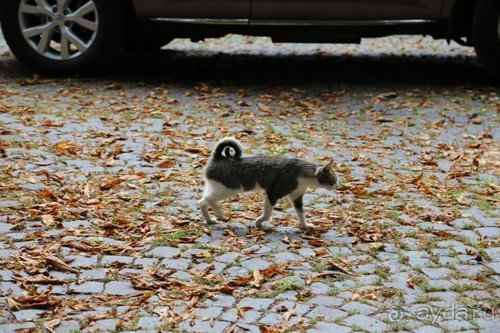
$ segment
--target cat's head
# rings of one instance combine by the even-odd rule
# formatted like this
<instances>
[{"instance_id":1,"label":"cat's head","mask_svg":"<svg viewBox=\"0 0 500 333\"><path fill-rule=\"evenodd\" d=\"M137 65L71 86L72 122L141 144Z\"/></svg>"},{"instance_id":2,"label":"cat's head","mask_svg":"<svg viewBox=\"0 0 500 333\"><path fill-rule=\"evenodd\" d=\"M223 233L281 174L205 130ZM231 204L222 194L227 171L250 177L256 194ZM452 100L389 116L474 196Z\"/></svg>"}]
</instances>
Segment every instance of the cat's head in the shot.
<instances>
[{"instance_id":1,"label":"cat's head","mask_svg":"<svg viewBox=\"0 0 500 333\"><path fill-rule=\"evenodd\" d=\"M318 167L316 170L315 175L320 187L326 188L329 189L336 189L338 185L338 178L334 170L334 162L332 159L328 164L322 167Z\"/></svg>"}]
</instances>

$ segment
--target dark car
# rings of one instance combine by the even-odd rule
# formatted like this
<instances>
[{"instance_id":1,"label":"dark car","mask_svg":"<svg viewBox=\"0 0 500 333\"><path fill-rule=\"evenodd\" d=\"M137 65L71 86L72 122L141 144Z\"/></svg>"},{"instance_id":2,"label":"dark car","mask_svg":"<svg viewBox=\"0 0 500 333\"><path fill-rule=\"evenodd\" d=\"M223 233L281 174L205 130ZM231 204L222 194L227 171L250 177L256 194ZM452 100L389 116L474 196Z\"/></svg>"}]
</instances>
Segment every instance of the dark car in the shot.
<instances>
[{"instance_id":1,"label":"dark car","mask_svg":"<svg viewBox=\"0 0 500 333\"><path fill-rule=\"evenodd\" d=\"M0 16L3 32L10 48L20 60L37 72L57 75L95 71L110 63L120 52L136 49L158 49L174 38L190 38L195 41L210 37L218 37L231 33L261 36L269 36L276 42L358 42L365 37L378 37L396 34L409 34L430 35L438 39L453 40L463 45L474 46L480 60L496 78L500 78L500 0L0 0Z\"/></svg>"}]
</instances>

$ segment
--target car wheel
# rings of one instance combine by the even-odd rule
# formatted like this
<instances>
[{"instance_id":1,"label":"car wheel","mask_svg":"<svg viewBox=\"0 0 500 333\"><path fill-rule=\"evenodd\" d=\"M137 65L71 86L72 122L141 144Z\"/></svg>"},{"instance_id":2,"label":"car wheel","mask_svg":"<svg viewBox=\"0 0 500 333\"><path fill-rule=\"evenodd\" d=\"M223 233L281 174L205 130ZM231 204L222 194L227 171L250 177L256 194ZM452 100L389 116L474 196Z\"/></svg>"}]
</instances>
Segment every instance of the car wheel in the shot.
<instances>
[{"instance_id":1,"label":"car wheel","mask_svg":"<svg viewBox=\"0 0 500 333\"><path fill-rule=\"evenodd\" d=\"M15 55L24 63L36 72L49 75L63 75L83 73L94 73L102 70L119 51L124 41L125 21L122 8L117 0L10 0L5 2L2 11L2 27L7 43Z\"/></svg>"},{"instance_id":2,"label":"car wheel","mask_svg":"<svg viewBox=\"0 0 500 333\"><path fill-rule=\"evenodd\" d=\"M500 80L500 1L496 0L480 0L475 11L473 23L473 41L475 49L479 59L486 67L493 77Z\"/></svg>"}]
</instances>

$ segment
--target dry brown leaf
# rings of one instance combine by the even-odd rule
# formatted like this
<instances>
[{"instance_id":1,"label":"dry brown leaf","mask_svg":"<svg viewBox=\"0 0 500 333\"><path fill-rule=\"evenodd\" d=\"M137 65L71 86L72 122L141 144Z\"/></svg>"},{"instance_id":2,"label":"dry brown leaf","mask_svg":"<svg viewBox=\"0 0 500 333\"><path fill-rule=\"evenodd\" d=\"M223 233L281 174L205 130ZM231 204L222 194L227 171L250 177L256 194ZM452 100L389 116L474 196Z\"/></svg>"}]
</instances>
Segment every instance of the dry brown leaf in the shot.
<instances>
[{"instance_id":1,"label":"dry brown leaf","mask_svg":"<svg viewBox=\"0 0 500 333\"><path fill-rule=\"evenodd\" d=\"M296 302L293 308L291 308L283 314L283 319L288 322L288 321L292 315L294 315L296 312Z\"/></svg>"},{"instance_id":2,"label":"dry brown leaf","mask_svg":"<svg viewBox=\"0 0 500 333\"><path fill-rule=\"evenodd\" d=\"M78 148L75 143L74 143L70 141L63 141L56 143L54 146L55 153L58 155L69 155L76 156L78 152Z\"/></svg>"},{"instance_id":3,"label":"dry brown leaf","mask_svg":"<svg viewBox=\"0 0 500 333\"><path fill-rule=\"evenodd\" d=\"M65 271L78 274L80 272L79 271L71 267L63 261L60 259L52 255L45 255L44 258L46 261L47 265L52 266L55 270Z\"/></svg>"},{"instance_id":4,"label":"dry brown leaf","mask_svg":"<svg viewBox=\"0 0 500 333\"><path fill-rule=\"evenodd\" d=\"M54 216L49 214L46 214L41 216L42 222L48 227L50 227L55 225L58 223L55 220Z\"/></svg>"},{"instance_id":5,"label":"dry brown leaf","mask_svg":"<svg viewBox=\"0 0 500 333\"><path fill-rule=\"evenodd\" d=\"M329 253L327 249L325 248L315 248L317 249L313 249L314 254L317 256L328 255Z\"/></svg>"}]
</instances>

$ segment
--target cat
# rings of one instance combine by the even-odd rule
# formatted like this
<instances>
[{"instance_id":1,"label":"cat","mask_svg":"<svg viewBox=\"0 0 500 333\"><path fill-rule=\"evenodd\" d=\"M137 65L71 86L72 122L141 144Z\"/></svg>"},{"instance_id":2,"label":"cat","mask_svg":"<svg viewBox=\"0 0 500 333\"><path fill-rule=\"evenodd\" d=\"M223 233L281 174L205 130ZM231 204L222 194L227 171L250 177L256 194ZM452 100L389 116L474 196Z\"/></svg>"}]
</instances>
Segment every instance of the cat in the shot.
<instances>
[{"instance_id":1,"label":"cat","mask_svg":"<svg viewBox=\"0 0 500 333\"><path fill-rule=\"evenodd\" d=\"M210 216L208 209L210 206L219 218L226 220L223 212L216 202L243 192L256 191L265 191L266 196L262 215L256 219L255 226L260 229L263 223L270 220L273 210L279 199L287 196L291 201L295 209L300 225L304 228L313 228L314 224L307 222L304 214L303 203L303 197L308 188L325 188L333 190L337 188L338 179L333 169L333 160L323 166L296 158L258 156L250 157L242 157L243 151L241 143L233 137L226 137L218 142L204 170L205 182L204 195L198 203L205 221L210 225L218 222Z\"/></svg>"}]
</instances>

